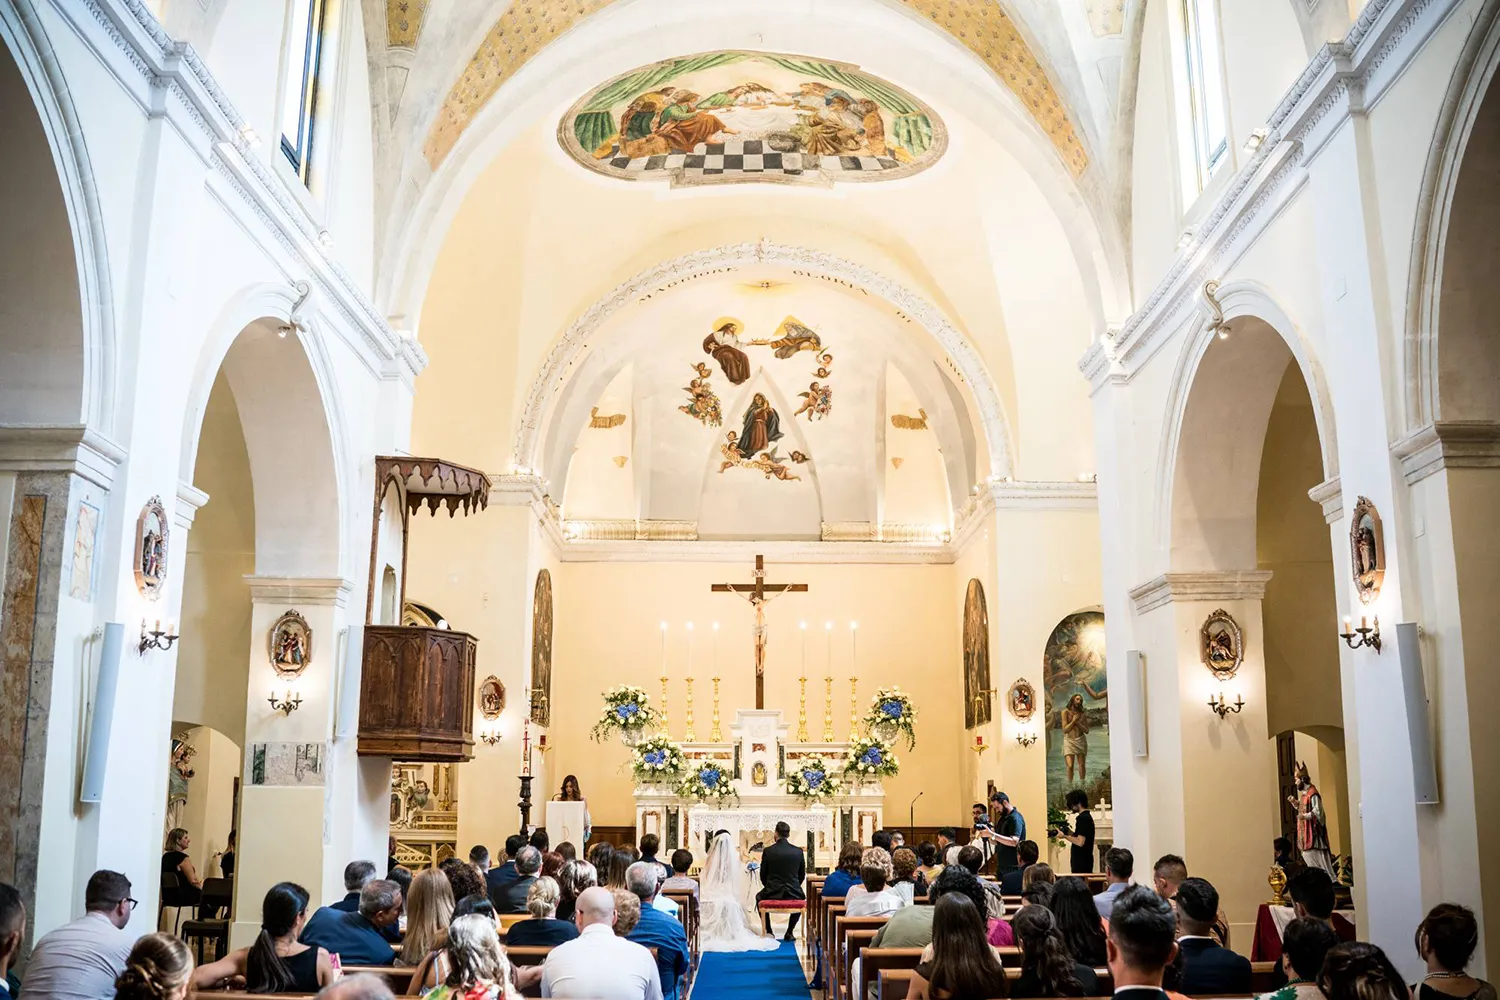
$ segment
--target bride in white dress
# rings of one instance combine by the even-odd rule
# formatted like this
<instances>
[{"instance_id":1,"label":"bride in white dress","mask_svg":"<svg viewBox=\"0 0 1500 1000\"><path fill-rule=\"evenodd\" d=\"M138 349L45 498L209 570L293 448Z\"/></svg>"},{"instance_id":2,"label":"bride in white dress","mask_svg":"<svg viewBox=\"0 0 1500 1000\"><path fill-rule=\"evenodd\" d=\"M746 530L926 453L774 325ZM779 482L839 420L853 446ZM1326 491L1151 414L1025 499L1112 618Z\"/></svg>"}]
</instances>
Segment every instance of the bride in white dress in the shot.
<instances>
[{"instance_id":1,"label":"bride in white dress","mask_svg":"<svg viewBox=\"0 0 1500 1000\"><path fill-rule=\"evenodd\" d=\"M756 930L744 906L746 871L729 833L720 831L715 837L700 879L700 937L702 950L706 952L775 951L780 946L775 938L763 936Z\"/></svg>"}]
</instances>

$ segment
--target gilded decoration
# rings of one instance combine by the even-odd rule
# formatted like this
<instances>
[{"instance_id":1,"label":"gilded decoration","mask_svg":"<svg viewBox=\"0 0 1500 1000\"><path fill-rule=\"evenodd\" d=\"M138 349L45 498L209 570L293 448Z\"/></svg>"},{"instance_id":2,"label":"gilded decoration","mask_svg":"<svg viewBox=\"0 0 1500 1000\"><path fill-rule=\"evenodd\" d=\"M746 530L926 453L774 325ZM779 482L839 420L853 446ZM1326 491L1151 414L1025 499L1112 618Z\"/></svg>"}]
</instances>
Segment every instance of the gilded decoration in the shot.
<instances>
[{"instance_id":1,"label":"gilded decoration","mask_svg":"<svg viewBox=\"0 0 1500 1000\"><path fill-rule=\"evenodd\" d=\"M1124 30L1125 12L1125 0L1087 0L1087 11L1090 27L1095 37L1107 37L1121 34Z\"/></svg>"},{"instance_id":2,"label":"gilded decoration","mask_svg":"<svg viewBox=\"0 0 1500 1000\"><path fill-rule=\"evenodd\" d=\"M434 171L454 148L460 136L499 88L554 39L599 10L611 5L614 0L549 0L545 2L516 2L504 12L491 28L441 104L423 147L423 156ZM903 5L938 25L976 54L1019 99L1047 135L1075 178L1088 166L1088 156L1067 111L1042 66L1006 12L997 3L947 0L901 0ZM1105 27L1113 25L1105 2L1100 8Z\"/></svg>"},{"instance_id":3,"label":"gilded decoration","mask_svg":"<svg viewBox=\"0 0 1500 1000\"><path fill-rule=\"evenodd\" d=\"M1209 615L1200 631L1200 656L1202 661L1218 680L1225 681L1235 676L1244 659L1243 637L1240 626L1228 612L1222 609L1217 609Z\"/></svg>"},{"instance_id":4,"label":"gilded decoration","mask_svg":"<svg viewBox=\"0 0 1500 1000\"><path fill-rule=\"evenodd\" d=\"M1367 497L1359 496L1354 507L1350 530L1351 562L1354 578L1361 602L1367 605L1372 603L1379 595L1383 582L1386 566L1383 544L1383 523L1374 504Z\"/></svg>"},{"instance_id":5,"label":"gilded decoration","mask_svg":"<svg viewBox=\"0 0 1500 1000\"><path fill-rule=\"evenodd\" d=\"M429 0L386 0L387 40L389 46L393 48L415 48L420 34L421 24L427 8Z\"/></svg>"}]
</instances>

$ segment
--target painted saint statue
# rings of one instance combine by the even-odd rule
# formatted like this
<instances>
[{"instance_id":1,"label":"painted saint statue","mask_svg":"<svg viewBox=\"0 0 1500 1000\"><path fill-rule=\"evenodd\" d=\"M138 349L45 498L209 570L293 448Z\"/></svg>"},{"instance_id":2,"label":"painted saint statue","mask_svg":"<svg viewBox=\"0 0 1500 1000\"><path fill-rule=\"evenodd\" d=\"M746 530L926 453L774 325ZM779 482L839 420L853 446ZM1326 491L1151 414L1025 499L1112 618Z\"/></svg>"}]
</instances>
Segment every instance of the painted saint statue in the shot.
<instances>
[{"instance_id":1,"label":"painted saint statue","mask_svg":"<svg viewBox=\"0 0 1500 1000\"><path fill-rule=\"evenodd\" d=\"M779 416L764 394L756 392L744 415L741 433L738 438L738 447L742 457L751 458L768 449L784 435L779 428Z\"/></svg>"},{"instance_id":2,"label":"painted saint statue","mask_svg":"<svg viewBox=\"0 0 1500 1000\"><path fill-rule=\"evenodd\" d=\"M719 364L725 376L732 385L740 385L750 377L749 358L742 349L738 335L743 327L738 320L726 318L718 321L713 331L703 341L703 350Z\"/></svg>"},{"instance_id":3,"label":"painted saint statue","mask_svg":"<svg viewBox=\"0 0 1500 1000\"><path fill-rule=\"evenodd\" d=\"M1306 866L1324 869L1331 877L1336 877L1331 858L1326 817L1320 793L1311 780L1306 764L1299 762L1296 772L1296 794L1287 797L1288 802L1295 808L1297 815L1297 847Z\"/></svg>"}]
</instances>

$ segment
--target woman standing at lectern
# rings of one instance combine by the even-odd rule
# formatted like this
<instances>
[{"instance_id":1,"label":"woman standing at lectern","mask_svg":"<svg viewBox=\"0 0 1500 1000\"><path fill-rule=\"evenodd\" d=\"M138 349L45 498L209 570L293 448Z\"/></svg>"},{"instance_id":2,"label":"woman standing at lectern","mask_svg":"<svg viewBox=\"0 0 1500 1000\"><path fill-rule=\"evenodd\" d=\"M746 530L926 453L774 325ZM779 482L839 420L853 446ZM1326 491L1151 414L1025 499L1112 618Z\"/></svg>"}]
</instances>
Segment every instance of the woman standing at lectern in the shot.
<instances>
[{"instance_id":1,"label":"woman standing at lectern","mask_svg":"<svg viewBox=\"0 0 1500 1000\"><path fill-rule=\"evenodd\" d=\"M566 802L579 802L584 804L584 827L583 842L587 843L591 835L591 819L588 809L586 799L582 796L576 776L569 774L563 778L560 792L553 796L553 801Z\"/></svg>"}]
</instances>

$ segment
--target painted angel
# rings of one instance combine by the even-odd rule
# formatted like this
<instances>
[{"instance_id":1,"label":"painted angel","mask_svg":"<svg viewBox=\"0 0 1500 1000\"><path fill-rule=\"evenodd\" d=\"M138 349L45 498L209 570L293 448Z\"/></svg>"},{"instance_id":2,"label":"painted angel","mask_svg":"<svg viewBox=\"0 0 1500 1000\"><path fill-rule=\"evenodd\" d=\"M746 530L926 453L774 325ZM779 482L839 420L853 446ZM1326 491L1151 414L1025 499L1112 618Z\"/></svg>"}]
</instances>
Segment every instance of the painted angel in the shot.
<instances>
[{"instance_id":1,"label":"painted angel","mask_svg":"<svg viewBox=\"0 0 1500 1000\"><path fill-rule=\"evenodd\" d=\"M831 411L832 388L815 381L810 384L809 390L798 394L802 401L798 409L794 414L794 418L806 412L810 421L817 417L826 417Z\"/></svg>"}]
</instances>

